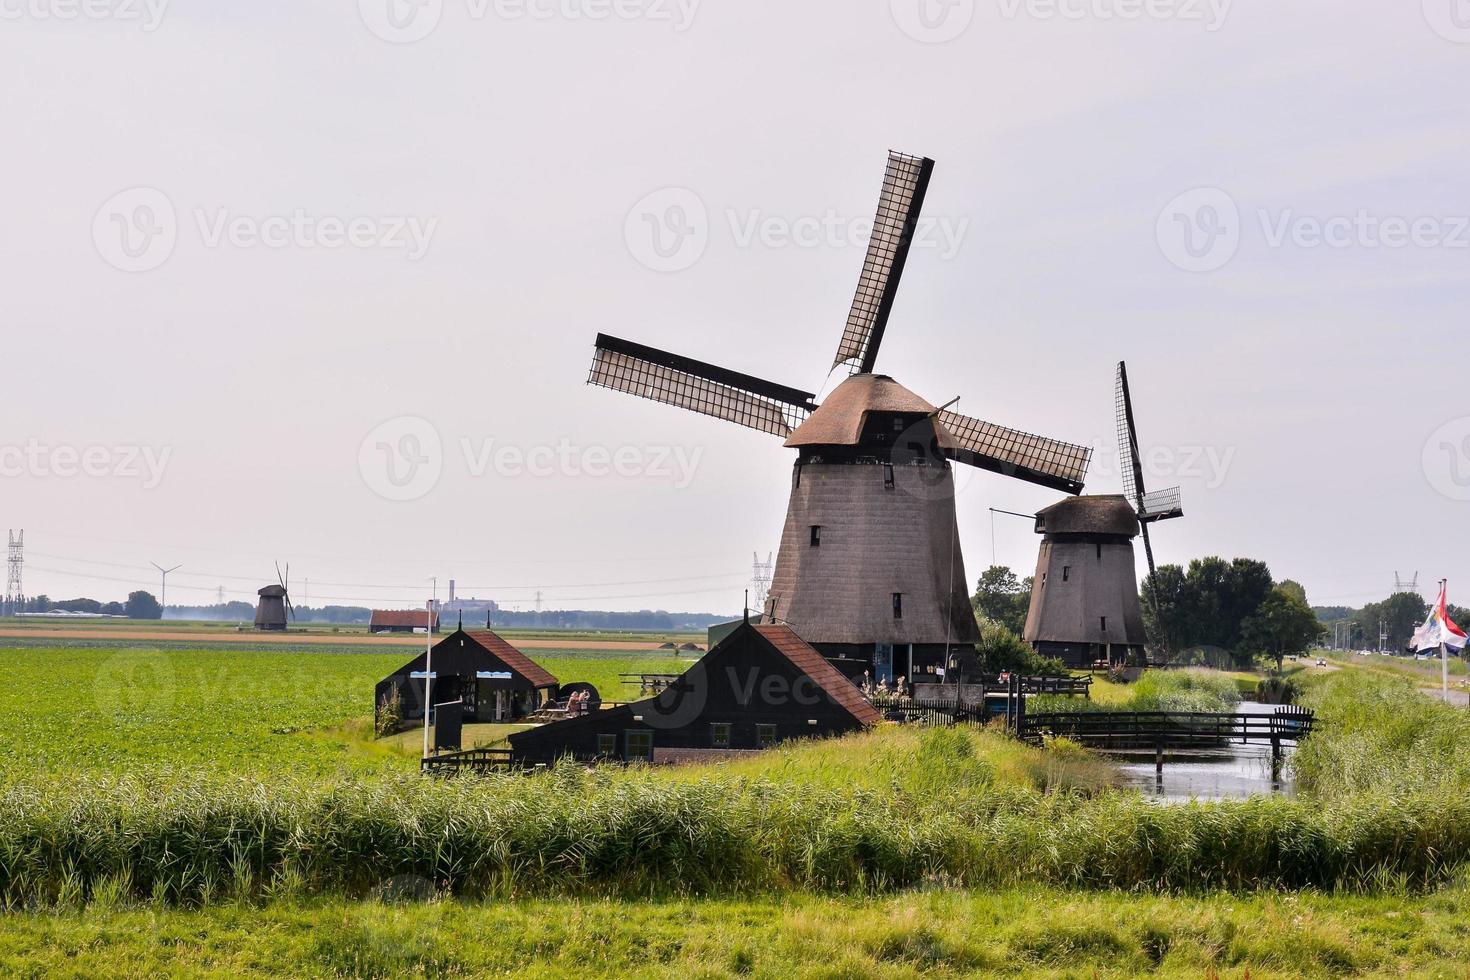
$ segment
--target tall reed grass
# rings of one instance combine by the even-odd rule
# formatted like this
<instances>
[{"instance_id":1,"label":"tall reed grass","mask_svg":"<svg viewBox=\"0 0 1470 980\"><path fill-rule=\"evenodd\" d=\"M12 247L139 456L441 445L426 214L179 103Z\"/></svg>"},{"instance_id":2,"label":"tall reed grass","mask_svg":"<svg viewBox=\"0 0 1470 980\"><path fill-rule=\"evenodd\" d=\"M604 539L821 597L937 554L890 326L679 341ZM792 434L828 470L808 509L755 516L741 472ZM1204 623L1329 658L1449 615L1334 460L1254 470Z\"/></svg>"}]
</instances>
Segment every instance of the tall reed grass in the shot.
<instances>
[{"instance_id":1,"label":"tall reed grass","mask_svg":"<svg viewBox=\"0 0 1470 980\"><path fill-rule=\"evenodd\" d=\"M791 780L714 778L698 783L562 767L537 777L507 776L446 781L364 778L327 785L305 781L89 779L63 784L11 786L0 793L0 901L9 909L129 898L186 904L304 894L373 895L407 880L434 891L476 897L541 895L672 896L803 891L863 893L935 883L985 887L1026 883L1151 891L1290 888L1359 889L1429 885L1446 879L1470 854L1470 799L1459 793L1403 795L1363 794L1327 802L1275 798L1163 807L1130 793L1043 792L1011 787L843 789Z\"/></svg>"}]
</instances>

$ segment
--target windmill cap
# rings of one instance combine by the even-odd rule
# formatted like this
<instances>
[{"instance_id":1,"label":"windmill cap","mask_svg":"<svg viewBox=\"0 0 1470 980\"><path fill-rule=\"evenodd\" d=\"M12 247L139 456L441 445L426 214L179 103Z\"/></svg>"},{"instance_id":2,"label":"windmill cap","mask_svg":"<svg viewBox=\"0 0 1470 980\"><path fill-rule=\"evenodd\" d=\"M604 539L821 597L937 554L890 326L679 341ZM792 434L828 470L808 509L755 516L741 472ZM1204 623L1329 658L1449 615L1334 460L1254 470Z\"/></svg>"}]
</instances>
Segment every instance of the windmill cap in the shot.
<instances>
[{"instance_id":1,"label":"windmill cap","mask_svg":"<svg viewBox=\"0 0 1470 980\"><path fill-rule=\"evenodd\" d=\"M884 374L858 374L847 379L794 431L784 444L788 448L811 446L850 446L859 444L867 415L872 412L903 414L933 415L937 408ZM941 448L958 448L952 434L936 420L935 427Z\"/></svg>"},{"instance_id":2,"label":"windmill cap","mask_svg":"<svg viewBox=\"0 0 1470 980\"><path fill-rule=\"evenodd\" d=\"M286 590L279 584L267 586L258 590L258 595L262 597L282 597L286 595Z\"/></svg>"},{"instance_id":3,"label":"windmill cap","mask_svg":"<svg viewBox=\"0 0 1470 980\"><path fill-rule=\"evenodd\" d=\"M1044 534L1090 534L1135 537L1139 532L1138 518L1134 510L1124 495L1085 495L1067 498L1038 512L1036 516L1036 532Z\"/></svg>"}]
</instances>

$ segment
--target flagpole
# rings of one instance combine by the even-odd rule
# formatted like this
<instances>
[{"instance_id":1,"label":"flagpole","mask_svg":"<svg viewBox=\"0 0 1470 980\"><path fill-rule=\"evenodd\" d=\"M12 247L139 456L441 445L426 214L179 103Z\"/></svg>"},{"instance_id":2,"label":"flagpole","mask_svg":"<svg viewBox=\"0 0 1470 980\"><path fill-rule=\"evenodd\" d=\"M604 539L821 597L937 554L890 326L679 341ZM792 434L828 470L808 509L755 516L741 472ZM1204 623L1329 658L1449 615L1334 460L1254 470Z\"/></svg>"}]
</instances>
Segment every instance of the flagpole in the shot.
<instances>
[{"instance_id":1,"label":"flagpole","mask_svg":"<svg viewBox=\"0 0 1470 980\"><path fill-rule=\"evenodd\" d=\"M433 675L432 670L432 654L433 638L432 629L434 600L430 600L426 605L427 612L426 623L426 649L424 706L423 758L427 759L429 755L429 740L431 689ZM435 582L435 596L437 590Z\"/></svg>"},{"instance_id":2,"label":"flagpole","mask_svg":"<svg viewBox=\"0 0 1470 980\"><path fill-rule=\"evenodd\" d=\"M1439 628L1441 639L1440 647L1442 672L1442 691L1443 699L1446 704L1450 703L1448 676L1447 644L1444 640L1448 627L1442 616ZM1447 588L1447 578L1441 581L1440 606L1436 606L1437 610L1444 604Z\"/></svg>"}]
</instances>

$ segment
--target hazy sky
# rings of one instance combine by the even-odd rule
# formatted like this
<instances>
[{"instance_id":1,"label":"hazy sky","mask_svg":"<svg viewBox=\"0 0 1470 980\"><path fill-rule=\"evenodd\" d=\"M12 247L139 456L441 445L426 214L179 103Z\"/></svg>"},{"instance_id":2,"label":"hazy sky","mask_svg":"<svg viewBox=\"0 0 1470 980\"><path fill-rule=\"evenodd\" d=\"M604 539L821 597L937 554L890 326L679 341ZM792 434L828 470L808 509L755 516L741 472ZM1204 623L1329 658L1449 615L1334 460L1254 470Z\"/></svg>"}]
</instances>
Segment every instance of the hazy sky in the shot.
<instances>
[{"instance_id":1,"label":"hazy sky","mask_svg":"<svg viewBox=\"0 0 1470 980\"><path fill-rule=\"evenodd\" d=\"M147 562L185 566L170 579L169 601L248 598L290 559L296 600L408 605L455 577L461 594L556 606L737 611L754 553L776 549L793 455L764 434L584 385L594 334L601 330L810 390L825 390L889 147L936 158L927 236L911 258L878 367L937 404L961 395L960 412L1101 448L1088 490L1115 493L1112 364L1128 360L1152 487L1183 485L1187 518L1157 528L1158 559L1246 555L1305 583L1313 602L1359 604L1386 594L1395 571L1451 580L1452 598L1469 599L1470 434L1464 313L1470 293L1470 10L1457 0L1245 2L1162 0L406 0L0 0L4 421L0 434L0 527L26 528L26 593L111 599L157 579ZM1027 521L999 517L992 543L990 507L1031 513L1057 494L971 470L962 474L958 517L971 578L995 558L1029 574L1038 542Z\"/></svg>"}]
</instances>

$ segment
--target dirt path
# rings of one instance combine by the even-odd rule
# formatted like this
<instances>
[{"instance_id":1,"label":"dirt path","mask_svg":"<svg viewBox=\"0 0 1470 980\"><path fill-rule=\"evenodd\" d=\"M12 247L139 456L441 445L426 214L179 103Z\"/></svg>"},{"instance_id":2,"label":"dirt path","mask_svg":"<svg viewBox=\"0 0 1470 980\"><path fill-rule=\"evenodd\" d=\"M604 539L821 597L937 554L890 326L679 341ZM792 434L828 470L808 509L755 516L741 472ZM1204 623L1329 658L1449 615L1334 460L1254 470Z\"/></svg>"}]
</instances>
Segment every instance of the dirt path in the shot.
<instances>
[{"instance_id":1,"label":"dirt path","mask_svg":"<svg viewBox=\"0 0 1470 980\"><path fill-rule=\"evenodd\" d=\"M0 639L87 640L125 640L153 642L278 644L291 646L316 645L406 647L424 647L423 635L389 634L374 636L360 634L338 635L334 634L278 633L247 631L235 632L105 629L58 629L0 628ZM522 649L584 649L670 652L648 641L512 638L515 646Z\"/></svg>"}]
</instances>

